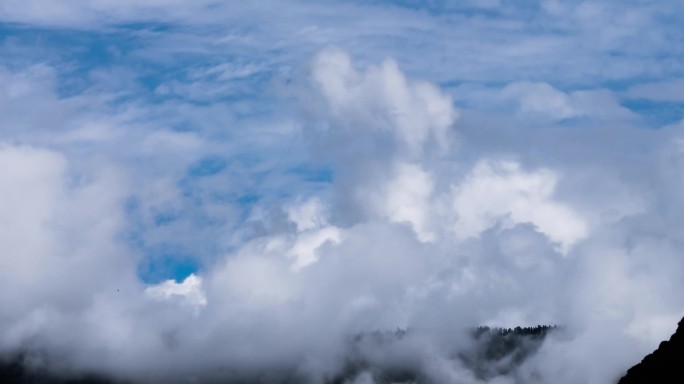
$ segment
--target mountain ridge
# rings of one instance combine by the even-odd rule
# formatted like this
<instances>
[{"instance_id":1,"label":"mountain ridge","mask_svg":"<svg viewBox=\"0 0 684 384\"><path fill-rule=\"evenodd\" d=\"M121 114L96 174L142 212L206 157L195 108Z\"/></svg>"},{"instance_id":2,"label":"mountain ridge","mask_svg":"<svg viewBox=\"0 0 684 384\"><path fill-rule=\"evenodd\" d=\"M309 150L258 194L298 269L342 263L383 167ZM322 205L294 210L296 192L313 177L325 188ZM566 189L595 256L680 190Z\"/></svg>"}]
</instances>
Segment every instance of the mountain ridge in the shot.
<instances>
[{"instance_id":1,"label":"mountain ridge","mask_svg":"<svg viewBox=\"0 0 684 384\"><path fill-rule=\"evenodd\" d=\"M678 328L669 340L661 342L658 348L650 354L644 357L642 361L630 368L624 376L619 380L618 384L645 384L649 383L668 384L679 384L684 383L684 317L678 324Z\"/></svg>"}]
</instances>

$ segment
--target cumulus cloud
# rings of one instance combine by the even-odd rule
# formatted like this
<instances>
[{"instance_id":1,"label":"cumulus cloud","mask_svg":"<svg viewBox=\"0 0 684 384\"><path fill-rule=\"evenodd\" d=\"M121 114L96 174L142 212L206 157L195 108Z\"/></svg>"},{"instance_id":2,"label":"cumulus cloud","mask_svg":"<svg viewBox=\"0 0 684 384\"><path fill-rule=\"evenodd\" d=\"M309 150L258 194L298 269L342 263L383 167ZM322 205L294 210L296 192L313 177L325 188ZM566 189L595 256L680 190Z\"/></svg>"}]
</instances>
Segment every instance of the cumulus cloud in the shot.
<instances>
[{"instance_id":1,"label":"cumulus cloud","mask_svg":"<svg viewBox=\"0 0 684 384\"><path fill-rule=\"evenodd\" d=\"M173 280L167 280L157 285L152 286L145 289L145 293L150 297L157 300L172 300L176 299L180 300L183 305L187 305L198 311L202 307L207 305L206 297L202 287L202 279L192 273L183 282L179 283Z\"/></svg>"},{"instance_id":2,"label":"cumulus cloud","mask_svg":"<svg viewBox=\"0 0 684 384\"><path fill-rule=\"evenodd\" d=\"M122 249L112 237L124 225L119 207L124 192L115 171L104 171L96 180L79 182L69 171L68 161L59 153L44 149L4 144L0 148L0 181L3 185L0 209L4 218L2 222L2 241L4 252L2 263L3 298L13 310L6 313L16 319L42 306L71 307L78 308L88 303L92 293L78 286L82 284L89 288L103 289L118 279L126 281L125 267L135 261L131 258L117 255ZM109 268L113 268L106 279L100 275ZM23 297L14 296L17 289L26 293Z\"/></svg>"},{"instance_id":3,"label":"cumulus cloud","mask_svg":"<svg viewBox=\"0 0 684 384\"><path fill-rule=\"evenodd\" d=\"M494 162L484 160L476 165L471 174L455 190L454 205L458 218L455 229L456 236L462 238L479 235L482 231L499 223L506 225L514 225L520 223L532 223L552 241L559 243L563 252L567 252L571 245L585 237L587 233L587 226L583 219L569 207L553 201L552 196L558 177L551 171L542 169L536 172L526 172L520 169L520 164L508 161Z\"/></svg>"},{"instance_id":4,"label":"cumulus cloud","mask_svg":"<svg viewBox=\"0 0 684 384\"><path fill-rule=\"evenodd\" d=\"M395 223L409 223L420 240L425 241L434 240L435 235L430 228L431 212L430 201L434 186L430 175L419 166L414 164L398 163L396 167L396 175L391 178L378 195L374 197L381 213Z\"/></svg>"},{"instance_id":5,"label":"cumulus cloud","mask_svg":"<svg viewBox=\"0 0 684 384\"><path fill-rule=\"evenodd\" d=\"M325 100L328 113L342 129L349 130L375 131L382 135L386 131L393 141L390 146L401 152L397 155L412 158L420 157L426 142L433 141L437 143L439 149L443 151L448 149L448 130L457 115L450 98L428 82L408 80L399 70L396 62L389 59L378 66L372 66L360 73L353 65L348 53L338 50L332 49L323 52L317 56L312 67L312 77Z\"/></svg>"}]
</instances>

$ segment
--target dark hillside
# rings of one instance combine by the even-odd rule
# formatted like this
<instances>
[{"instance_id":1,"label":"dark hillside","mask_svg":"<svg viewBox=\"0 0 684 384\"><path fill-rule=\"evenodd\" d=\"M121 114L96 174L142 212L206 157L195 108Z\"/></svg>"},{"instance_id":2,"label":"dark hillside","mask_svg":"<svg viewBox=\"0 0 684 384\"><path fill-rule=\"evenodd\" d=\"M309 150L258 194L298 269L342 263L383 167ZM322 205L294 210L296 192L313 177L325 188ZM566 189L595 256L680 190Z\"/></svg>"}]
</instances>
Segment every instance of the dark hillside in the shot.
<instances>
[{"instance_id":1,"label":"dark hillside","mask_svg":"<svg viewBox=\"0 0 684 384\"><path fill-rule=\"evenodd\" d=\"M679 323L678 328L669 341L665 341L661 342L657 350L645 357L641 362L629 369L627 373L619 382L619 384L649 384L653 383L664 384L680 384L684 383L684 317Z\"/></svg>"},{"instance_id":2,"label":"dark hillside","mask_svg":"<svg viewBox=\"0 0 684 384\"><path fill-rule=\"evenodd\" d=\"M82 375L66 377L42 370L32 369L28 368L24 362L22 357L14 357L10 359L0 359L0 383L3 384L113 384L112 381L93 375L86 374Z\"/></svg>"}]
</instances>

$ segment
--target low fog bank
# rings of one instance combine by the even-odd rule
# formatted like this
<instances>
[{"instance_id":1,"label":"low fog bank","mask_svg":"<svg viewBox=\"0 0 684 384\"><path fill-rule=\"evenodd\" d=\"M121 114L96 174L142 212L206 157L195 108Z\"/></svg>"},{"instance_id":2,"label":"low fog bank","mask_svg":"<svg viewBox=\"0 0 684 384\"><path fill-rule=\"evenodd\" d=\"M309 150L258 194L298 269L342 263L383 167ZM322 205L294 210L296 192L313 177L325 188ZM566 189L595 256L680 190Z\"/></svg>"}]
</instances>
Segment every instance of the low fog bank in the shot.
<instances>
[{"instance_id":1,"label":"low fog bank","mask_svg":"<svg viewBox=\"0 0 684 384\"><path fill-rule=\"evenodd\" d=\"M256 366L252 369L237 366L209 367L203 372L185 372L173 377L164 375L151 379L125 379L103 373L83 372L77 369L65 370L65 365L35 351L7 356L0 362L0 378L3 383L80 384L141 383L162 380L177 383L255 383L259 382L279 384L300 383L418 383L467 382L477 383L492 382L525 382L519 370L539 349L546 337L562 337L560 328L545 326L507 329L480 327L467 330L456 338L448 338L454 345L441 344L437 350L435 341L426 340L425 336L414 330L378 331L357 335L347 339L338 355L336 364L312 377L312 372L304 372L300 363L295 361L277 363L272 366Z\"/></svg>"}]
</instances>

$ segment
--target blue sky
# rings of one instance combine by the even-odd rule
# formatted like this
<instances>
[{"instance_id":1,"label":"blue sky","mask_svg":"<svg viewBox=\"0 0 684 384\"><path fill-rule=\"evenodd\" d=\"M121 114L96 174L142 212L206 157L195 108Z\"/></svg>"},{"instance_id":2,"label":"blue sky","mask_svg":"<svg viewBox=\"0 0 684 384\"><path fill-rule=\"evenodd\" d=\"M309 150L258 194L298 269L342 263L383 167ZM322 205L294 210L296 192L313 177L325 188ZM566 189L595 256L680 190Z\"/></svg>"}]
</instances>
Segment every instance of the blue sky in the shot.
<instances>
[{"instance_id":1,"label":"blue sky","mask_svg":"<svg viewBox=\"0 0 684 384\"><path fill-rule=\"evenodd\" d=\"M245 318L277 330L275 340L287 340L292 323L315 329L333 313L345 320L330 326L341 333L375 328L418 325L432 330L445 326L434 319L451 315L464 323L493 324L566 322L580 330L572 342L551 346L569 354L597 347L587 340L611 321L629 340L630 349L600 367L580 358L568 364L589 365L584 383L609 379L669 331L668 324L684 307L680 298L666 293L681 288L678 215L684 210L681 179L684 118L684 7L677 1L335 1L94 1L6 0L0 4L0 170L0 215L4 216L6 281L0 291L26 290L25 304L7 304L13 314L0 319L6 327L40 317L38 310L83 320L113 316L108 328L90 324L94 333L131 326L130 335L163 325L193 335L178 355L207 352L199 341L258 331L238 322L220 326L214 319ZM73 349L77 365L106 370L81 355L113 348L110 339L97 339L79 348L77 337L49 338L61 329L36 329L0 335L0 350L10 350L33 332L50 339L50 347ZM141 373L129 360L156 347L145 344L111 365ZM124 286L130 306L107 297L109 283ZM292 356L309 355L313 345L293 343ZM640 291L654 292L663 299L654 305ZM46 279L61 287L54 292L40 288ZM592 294L589 287L603 287L616 293ZM256 351L270 350L267 341L257 340ZM311 370L334 369L322 363ZM154 311L169 313L162 322ZM602 353L624 347L607 345Z\"/></svg>"}]
</instances>

